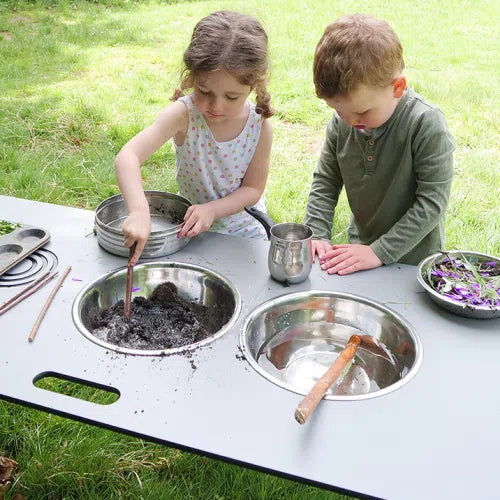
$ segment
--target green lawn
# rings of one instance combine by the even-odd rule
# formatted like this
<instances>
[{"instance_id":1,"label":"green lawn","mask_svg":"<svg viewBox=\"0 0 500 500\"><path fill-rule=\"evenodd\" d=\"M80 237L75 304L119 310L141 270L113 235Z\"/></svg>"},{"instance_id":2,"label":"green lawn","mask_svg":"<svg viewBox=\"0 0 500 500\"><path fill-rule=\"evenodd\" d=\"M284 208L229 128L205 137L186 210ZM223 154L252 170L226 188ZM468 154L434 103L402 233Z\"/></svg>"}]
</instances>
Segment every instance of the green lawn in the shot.
<instances>
[{"instance_id":1,"label":"green lawn","mask_svg":"<svg viewBox=\"0 0 500 500\"><path fill-rule=\"evenodd\" d=\"M409 84L442 109L457 140L456 173L447 218L447 247L500 254L500 191L498 97L499 68L498 47L500 16L496 1L463 2L458 0L417 2L407 0L395 5L384 1L288 0L192 1L0 1L0 194L92 209L105 198L118 192L113 166L114 156L130 137L149 124L166 104L179 79L181 57L195 23L206 14L226 7L260 17L269 35L272 66L270 90L277 113L273 120L275 134L270 175L266 195L268 209L276 221L303 221L312 174L331 112L314 94L311 73L313 50L327 22L349 12L368 12L388 20L400 35L404 48ZM7 403L0 403L0 451L21 463L10 497L16 492L30 498L221 498L341 498L336 494L159 446ZM148 161L143 169L146 188L175 191L174 150L167 144ZM349 210L342 195L333 232L338 242L345 241Z\"/></svg>"}]
</instances>

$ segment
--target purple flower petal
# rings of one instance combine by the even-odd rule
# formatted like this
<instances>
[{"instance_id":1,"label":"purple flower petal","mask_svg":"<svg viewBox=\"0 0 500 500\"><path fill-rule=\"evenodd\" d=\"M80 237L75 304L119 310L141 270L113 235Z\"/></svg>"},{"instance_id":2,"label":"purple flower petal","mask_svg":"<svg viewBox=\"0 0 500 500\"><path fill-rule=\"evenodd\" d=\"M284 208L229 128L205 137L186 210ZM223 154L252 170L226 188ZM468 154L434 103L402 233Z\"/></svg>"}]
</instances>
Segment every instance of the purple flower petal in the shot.
<instances>
[{"instance_id":1,"label":"purple flower petal","mask_svg":"<svg viewBox=\"0 0 500 500\"><path fill-rule=\"evenodd\" d=\"M140 288L142 287L132 287L132 291L131 289L132 292L136 292L142 289Z\"/></svg>"},{"instance_id":2,"label":"purple flower petal","mask_svg":"<svg viewBox=\"0 0 500 500\"><path fill-rule=\"evenodd\" d=\"M435 269L430 273L435 276L444 277L448 276L448 273L445 273L444 271L437 269Z\"/></svg>"}]
</instances>

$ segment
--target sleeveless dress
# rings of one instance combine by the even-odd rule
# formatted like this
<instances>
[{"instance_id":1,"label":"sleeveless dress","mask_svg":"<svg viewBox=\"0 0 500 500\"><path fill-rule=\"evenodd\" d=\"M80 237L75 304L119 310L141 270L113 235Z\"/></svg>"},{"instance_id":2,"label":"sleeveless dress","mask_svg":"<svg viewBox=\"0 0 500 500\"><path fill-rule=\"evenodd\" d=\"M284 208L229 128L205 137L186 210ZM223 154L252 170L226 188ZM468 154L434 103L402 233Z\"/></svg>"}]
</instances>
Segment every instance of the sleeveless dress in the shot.
<instances>
[{"instance_id":1,"label":"sleeveless dress","mask_svg":"<svg viewBox=\"0 0 500 500\"><path fill-rule=\"evenodd\" d=\"M225 197L238 188L254 155L260 134L263 117L255 112L255 106L249 102L250 110L247 122L238 136L228 142L217 142L203 116L193 102L193 95L179 98L186 105L189 116L188 130L183 145L177 145L173 140L176 151L177 182L180 195L188 199L194 204L200 204ZM214 221L210 229L212 231L245 237L267 239L266 233L262 225L244 211ZM261 211L267 212L262 197L254 206Z\"/></svg>"}]
</instances>

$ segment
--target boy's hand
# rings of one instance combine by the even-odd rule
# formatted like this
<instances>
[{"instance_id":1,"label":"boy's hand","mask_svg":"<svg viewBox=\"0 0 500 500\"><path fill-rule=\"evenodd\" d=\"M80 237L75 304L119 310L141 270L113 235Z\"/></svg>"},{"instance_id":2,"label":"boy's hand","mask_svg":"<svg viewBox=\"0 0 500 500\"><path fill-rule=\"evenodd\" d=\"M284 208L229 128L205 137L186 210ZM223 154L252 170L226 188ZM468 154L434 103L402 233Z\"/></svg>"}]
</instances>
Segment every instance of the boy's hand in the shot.
<instances>
[{"instance_id":1,"label":"boy's hand","mask_svg":"<svg viewBox=\"0 0 500 500\"><path fill-rule=\"evenodd\" d=\"M215 219L215 212L212 206L208 204L193 205L188 208L184 217L184 223L178 235L179 238L186 237L191 237L208 230Z\"/></svg>"},{"instance_id":2,"label":"boy's hand","mask_svg":"<svg viewBox=\"0 0 500 500\"><path fill-rule=\"evenodd\" d=\"M312 255L312 262L315 262L316 258L316 254L319 257L320 263L324 263L324 257L327 252L332 249L332 245L330 241L324 240L317 240L313 239L311 243Z\"/></svg>"},{"instance_id":3,"label":"boy's hand","mask_svg":"<svg viewBox=\"0 0 500 500\"><path fill-rule=\"evenodd\" d=\"M338 245L333 245L330 250L325 253L324 262L320 260L322 269L327 270L328 274L332 274L336 273L340 275L346 275L361 270L371 269L382 266L382 262L374 253L370 246L359 244L342 244Z\"/></svg>"},{"instance_id":4,"label":"boy's hand","mask_svg":"<svg viewBox=\"0 0 500 500\"><path fill-rule=\"evenodd\" d=\"M130 261L130 265L135 265L143 251L147 241L151 232L151 217L149 212L131 212L123 224L122 228L125 238L125 247L130 248L136 241L136 249Z\"/></svg>"}]
</instances>

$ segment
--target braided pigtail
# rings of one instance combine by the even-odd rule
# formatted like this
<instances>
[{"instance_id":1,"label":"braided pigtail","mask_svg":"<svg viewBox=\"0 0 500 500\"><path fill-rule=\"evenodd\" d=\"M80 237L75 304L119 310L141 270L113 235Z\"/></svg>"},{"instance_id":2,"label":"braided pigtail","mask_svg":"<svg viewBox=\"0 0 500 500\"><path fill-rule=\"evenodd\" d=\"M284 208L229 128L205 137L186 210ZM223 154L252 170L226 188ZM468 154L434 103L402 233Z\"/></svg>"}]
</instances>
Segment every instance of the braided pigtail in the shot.
<instances>
[{"instance_id":1,"label":"braided pigtail","mask_svg":"<svg viewBox=\"0 0 500 500\"><path fill-rule=\"evenodd\" d=\"M266 83L266 77L260 79L256 82L254 90L256 94L256 112L261 115L265 118L270 118L275 114L275 110L270 106L271 96L267 90Z\"/></svg>"},{"instance_id":2,"label":"braided pigtail","mask_svg":"<svg viewBox=\"0 0 500 500\"><path fill-rule=\"evenodd\" d=\"M192 76L187 72L189 71L184 70L179 87L174 90L174 93L170 98L171 101L175 101L184 96L185 94L185 90L192 88L193 84L193 80Z\"/></svg>"}]
</instances>

